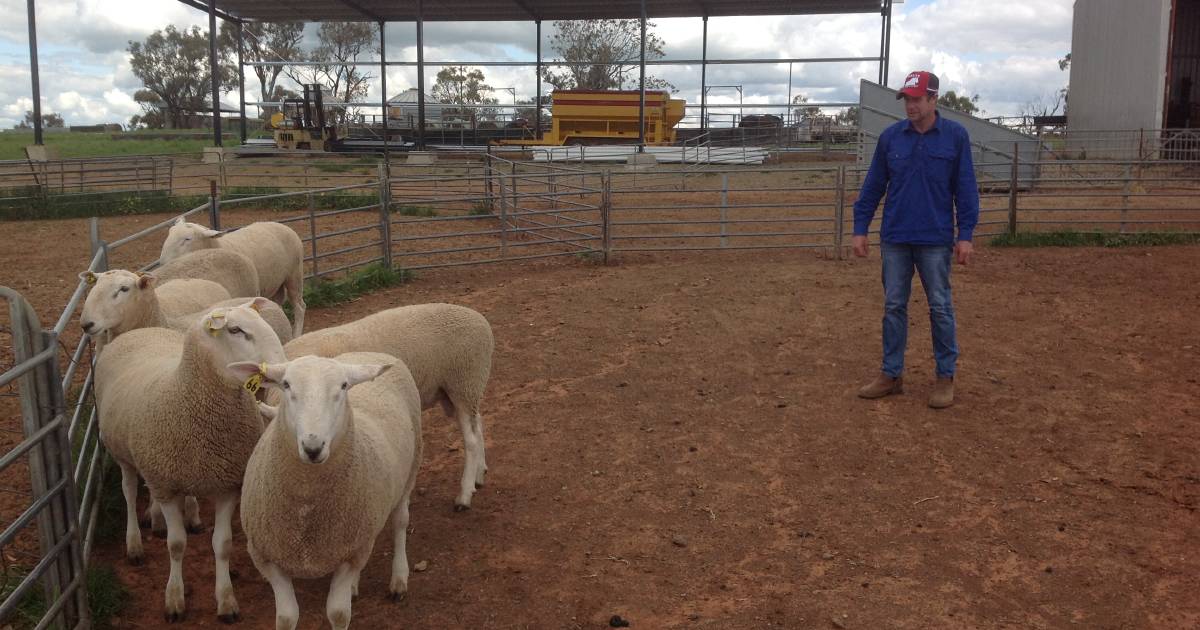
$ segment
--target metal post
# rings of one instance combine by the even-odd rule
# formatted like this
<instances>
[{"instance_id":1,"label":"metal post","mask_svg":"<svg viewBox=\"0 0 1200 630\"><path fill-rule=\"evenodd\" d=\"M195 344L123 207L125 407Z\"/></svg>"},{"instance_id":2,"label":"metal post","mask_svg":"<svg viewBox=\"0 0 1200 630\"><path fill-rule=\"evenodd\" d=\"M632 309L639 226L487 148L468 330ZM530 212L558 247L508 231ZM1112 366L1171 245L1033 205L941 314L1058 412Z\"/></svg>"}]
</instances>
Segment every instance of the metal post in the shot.
<instances>
[{"instance_id":1,"label":"metal post","mask_svg":"<svg viewBox=\"0 0 1200 630\"><path fill-rule=\"evenodd\" d=\"M720 247L724 248L728 247L727 225L728 217L728 173L722 173L721 197L720 204Z\"/></svg>"},{"instance_id":2,"label":"metal post","mask_svg":"<svg viewBox=\"0 0 1200 630\"><path fill-rule=\"evenodd\" d=\"M787 107L785 111L785 126L790 127L791 123L792 110L793 76L793 63L789 61L788 90Z\"/></svg>"},{"instance_id":3,"label":"metal post","mask_svg":"<svg viewBox=\"0 0 1200 630\"><path fill-rule=\"evenodd\" d=\"M706 85L707 45L708 15L702 17L703 24L702 31L702 48L701 71L701 130L707 129L706 102L706 96L707 92Z\"/></svg>"},{"instance_id":4,"label":"metal post","mask_svg":"<svg viewBox=\"0 0 1200 630\"><path fill-rule=\"evenodd\" d=\"M494 180L494 168L492 159L491 146L489 143L485 150L485 170L484 187L485 203L489 213L495 213Z\"/></svg>"},{"instance_id":5,"label":"metal post","mask_svg":"<svg viewBox=\"0 0 1200 630\"><path fill-rule=\"evenodd\" d=\"M385 164L390 162L390 157L388 123L388 96L386 72L387 72L386 59L386 43L385 30L386 22L380 20L379 24L380 32L380 61L381 83L382 113L382 132L384 144L384 158Z\"/></svg>"},{"instance_id":6,"label":"metal post","mask_svg":"<svg viewBox=\"0 0 1200 630\"><path fill-rule=\"evenodd\" d=\"M836 175L836 199L834 229L834 245L836 252L836 257L839 261L843 258L844 224L846 169L845 165L839 165Z\"/></svg>"},{"instance_id":7,"label":"metal post","mask_svg":"<svg viewBox=\"0 0 1200 630\"><path fill-rule=\"evenodd\" d=\"M890 56L890 49L891 37L893 0L885 0L886 32L884 40L885 42L883 58L883 82L880 84L886 86L889 78Z\"/></svg>"},{"instance_id":8,"label":"metal post","mask_svg":"<svg viewBox=\"0 0 1200 630\"><path fill-rule=\"evenodd\" d=\"M312 271L313 271L312 282L315 285L319 278L318 259L318 244L316 224L316 203L314 193L307 193L307 206L309 219Z\"/></svg>"},{"instance_id":9,"label":"metal post","mask_svg":"<svg viewBox=\"0 0 1200 630\"><path fill-rule=\"evenodd\" d=\"M240 139L241 143L245 145L247 138L247 128L244 85L245 87L245 82L243 56L243 23L239 20L236 25L238 72L239 102L240 124L239 122ZM264 100L270 98L266 95L262 95Z\"/></svg>"},{"instance_id":10,"label":"metal post","mask_svg":"<svg viewBox=\"0 0 1200 630\"><path fill-rule=\"evenodd\" d=\"M644 152L645 140L645 54L646 32L646 11L645 0L641 0L640 35L639 72L639 125L638 148L639 153Z\"/></svg>"},{"instance_id":11,"label":"metal post","mask_svg":"<svg viewBox=\"0 0 1200 630\"><path fill-rule=\"evenodd\" d=\"M32 98L34 134L34 145L43 145L43 134L40 99L39 73L37 52L35 0L27 0L27 17L29 38L32 91Z\"/></svg>"},{"instance_id":12,"label":"metal post","mask_svg":"<svg viewBox=\"0 0 1200 630\"><path fill-rule=\"evenodd\" d=\"M417 19L416 26L417 48L418 117L417 126L417 140L416 145L419 150L424 150L425 146L424 134L425 120L424 77L423 27L423 0L417 0Z\"/></svg>"},{"instance_id":13,"label":"metal post","mask_svg":"<svg viewBox=\"0 0 1200 630\"><path fill-rule=\"evenodd\" d=\"M503 190L503 177L500 180L500 197L501 201L500 214L500 228L501 250L501 258L506 258L507 250L507 231L508 201ZM515 175L513 175L513 182L515 185Z\"/></svg>"},{"instance_id":14,"label":"metal post","mask_svg":"<svg viewBox=\"0 0 1200 630\"><path fill-rule=\"evenodd\" d=\"M606 265L609 264L612 247L611 190L611 173L606 171L601 174L601 202L600 206L601 224L601 243L603 254L603 260Z\"/></svg>"},{"instance_id":15,"label":"metal post","mask_svg":"<svg viewBox=\"0 0 1200 630\"><path fill-rule=\"evenodd\" d=\"M1019 166L1019 144L1014 141L1011 165L1009 202L1008 233L1010 237L1015 236L1017 232L1017 223L1018 199L1017 195Z\"/></svg>"},{"instance_id":16,"label":"metal post","mask_svg":"<svg viewBox=\"0 0 1200 630\"><path fill-rule=\"evenodd\" d=\"M94 258L101 245L99 227L99 222L97 217L91 217L89 220L89 228L90 258Z\"/></svg>"},{"instance_id":17,"label":"metal post","mask_svg":"<svg viewBox=\"0 0 1200 630\"><path fill-rule=\"evenodd\" d=\"M216 37L216 0L209 0L209 67L211 78L213 116L214 146L222 147L222 140L219 97L220 93L220 80L218 68Z\"/></svg>"},{"instance_id":18,"label":"metal post","mask_svg":"<svg viewBox=\"0 0 1200 630\"><path fill-rule=\"evenodd\" d=\"M535 126L535 135L538 140L542 139L542 130L540 122L541 118L542 101L541 88L542 60L541 47L542 37L541 30L542 20L535 20L536 30L536 72L535 119L533 122Z\"/></svg>"},{"instance_id":19,"label":"metal post","mask_svg":"<svg viewBox=\"0 0 1200 630\"><path fill-rule=\"evenodd\" d=\"M216 230L220 230L219 209L220 200L218 194L218 186L216 180L210 180L210 202L209 206L210 216L210 224L212 229Z\"/></svg>"},{"instance_id":20,"label":"metal post","mask_svg":"<svg viewBox=\"0 0 1200 630\"><path fill-rule=\"evenodd\" d=\"M382 252L383 262L388 269L392 269L390 202L390 180L387 163L379 165L379 188Z\"/></svg>"}]
</instances>

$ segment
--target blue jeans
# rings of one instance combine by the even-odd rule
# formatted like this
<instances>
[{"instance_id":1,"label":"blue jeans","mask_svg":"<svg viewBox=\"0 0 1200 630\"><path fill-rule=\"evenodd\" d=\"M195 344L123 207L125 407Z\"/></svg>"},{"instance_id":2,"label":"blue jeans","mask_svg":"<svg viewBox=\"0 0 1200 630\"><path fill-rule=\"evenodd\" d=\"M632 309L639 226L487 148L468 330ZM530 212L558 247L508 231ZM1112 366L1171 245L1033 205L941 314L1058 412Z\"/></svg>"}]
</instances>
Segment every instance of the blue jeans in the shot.
<instances>
[{"instance_id":1,"label":"blue jeans","mask_svg":"<svg viewBox=\"0 0 1200 630\"><path fill-rule=\"evenodd\" d=\"M908 308L914 267L920 275L930 309L931 330L937 377L953 377L959 352L956 341L955 322L950 282L953 247L946 245L927 245L895 244L883 242L881 246L882 258L882 278L885 296L885 311L882 323L883 362L882 372L894 378L900 376L903 371L908 328Z\"/></svg>"}]
</instances>

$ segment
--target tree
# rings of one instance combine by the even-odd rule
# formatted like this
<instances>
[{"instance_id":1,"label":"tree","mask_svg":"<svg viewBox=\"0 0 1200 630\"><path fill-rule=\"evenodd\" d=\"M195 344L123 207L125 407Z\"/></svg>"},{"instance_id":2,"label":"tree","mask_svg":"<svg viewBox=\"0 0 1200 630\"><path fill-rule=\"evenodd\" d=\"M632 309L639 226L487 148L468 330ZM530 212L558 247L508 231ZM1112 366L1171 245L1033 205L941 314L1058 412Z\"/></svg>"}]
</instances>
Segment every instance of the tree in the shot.
<instances>
[{"instance_id":1,"label":"tree","mask_svg":"<svg viewBox=\"0 0 1200 630\"><path fill-rule=\"evenodd\" d=\"M839 125L856 126L859 124L859 107L853 106L848 108L841 114L837 115L837 121Z\"/></svg>"},{"instance_id":2,"label":"tree","mask_svg":"<svg viewBox=\"0 0 1200 630\"><path fill-rule=\"evenodd\" d=\"M1065 113L1067 90L1064 88L1052 93L1039 96L1032 99L1024 104L1019 111L1017 115L1030 117L1051 116L1059 114L1061 108Z\"/></svg>"},{"instance_id":3,"label":"tree","mask_svg":"<svg viewBox=\"0 0 1200 630\"><path fill-rule=\"evenodd\" d=\"M59 114L55 113L42 114L42 128L60 128L64 127L64 120ZM32 129L34 125L34 114L32 110L27 110L21 123L13 127L16 129Z\"/></svg>"},{"instance_id":4,"label":"tree","mask_svg":"<svg viewBox=\"0 0 1200 630\"><path fill-rule=\"evenodd\" d=\"M304 53L300 45L303 38L304 23L300 22L245 22L242 30L243 52L243 60L248 63L286 61L296 61L303 58ZM262 100L267 101L275 100L272 96L275 92L277 80L284 71L284 66L252 66L253 74L258 78ZM220 32L220 45L236 53L237 47L237 25L222 21ZM279 108L275 106L262 106L260 110L262 118L267 119Z\"/></svg>"},{"instance_id":5,"label":"tree","mask_svg":"<svg viewBox=\"0 0 1200 630\"><path fill-rule=\"evenodd\" d=\"M1060 59L1058 63L1060 71L1065 71L1069 69L1071 62L1071 53L1067 53L1064 58Z\"/></svg>"},{"instance_id":6,"label":"tree","mask_svg":"<svg viewBox=\"0 0 1200 630\"><path fill-rule=\"evenodd\" d=\"M809 101L808 97L802 94L797 94L792 101L792 105L802 105L793 110L793 121L797 123L803 123L812 119L819 117L821 114L820 108L816 106L803 106Z\"/></svg>"},{"instance_id":7,"label":"tree","mask_svg":"<svg viewBox=\"0 0 1200 630\"><path fill-rule=\"evenodd\" d=\"M211 99L212 79L209 63L208 35L197 26L181 31L170 25L161 31L156 31L143 42L129 42L130 63L133 74L141 80L146 89L157 97L157 101L148 98L138 101L144 105L153 102L164 110L164 121L167 127L177 128L183 125L185 111L204 111ZM221 86L231 86L236 75L229 70L235 66L229 59L229 50L219 50L218 80Z\"/></svg>"},{"instance_id":8,"label":"tree","mask_svg":"<svg viewBox=\"0 0 1200 630\"><path fill-rule=\"evenodd\" d=\"M558 89L587 89L604 90L637 88L639 75L636 63L640 53L640 24L638 20L605 19L580 21L554 21L556 32L551 39L551 45L561 56L565 70L559 73L549 69L543 70L543 79ZM664 41L649 30L655 26L648 21L646 39L646 60L663 58ZM645 83L647 89L676 91L675 86L664 80L647 75ZM634 64L608 64L633 60Z\"/></svg>"},{"instance_id":9,"label":"tree","mask_svg":"<svg viewBox=\"0 0 1200 630\"><path fill-rule=\"evenodd\" d=\"M498 99L488 96L493 89L485 83L485 76L479 68L469 69L465 66L448 66L438 72L436 81L431 90L432 96L443 103L458 104L498 104ZM464 108L460 110L452 108L442 108L442 115L461 115L471 120L482 119L493 119L496 111L488 107L478 110L474 108Z\"/></svg>"},{"instance_id":10,"label":"tree","mask_svg":"<svg viewBox=\"0 0 1200 630\"><path fill-rule=\"evenodd\" d=\"M973 115L981 112L977 104L979 97L977 94L970 97L965 95L959 96L952 89L940 95L937 102L939 106L945 107L956 110L969 115Z\"/></svg>"},{"instance_id":11,"label":"tree","mask_svg":"<svg viewBox=\"0 0 1200 630\"><path fill-rule=\"evenodd\" d=\"M325 92L348 104L367 95L370 80L374 76L355 64L363 57L378 52L378 32L376 24L363 22L323 22L318 31L319 45L307 55L307 60L321 64L316 66L294 66L285 71L290 78L300 84L318 84L323 86ZM338 110L333 117L334 121L343 123L358 115L357 111L349 107Z\"/></svg>"}]
</instances>

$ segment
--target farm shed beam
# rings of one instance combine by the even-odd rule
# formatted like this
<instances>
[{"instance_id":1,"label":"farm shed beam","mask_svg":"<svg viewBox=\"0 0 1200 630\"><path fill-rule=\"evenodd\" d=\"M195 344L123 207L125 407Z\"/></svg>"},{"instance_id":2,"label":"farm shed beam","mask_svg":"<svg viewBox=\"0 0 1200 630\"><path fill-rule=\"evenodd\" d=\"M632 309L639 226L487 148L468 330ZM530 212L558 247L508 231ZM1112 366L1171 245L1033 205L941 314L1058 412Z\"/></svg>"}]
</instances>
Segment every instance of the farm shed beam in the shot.
<instances>
[{"instance_id":1,"label":"farm shed beam","mask_svg":"<svg viewBox=\"0 0 1200 630\"><path fill-rule=\"evenodd\" d=\"M382 23L386 20L378 14L369 10L368 10L352 0L336 0L339 2L353 9L364 16L369 18L373 21L380 23Z\"/></svg>"},{"instance_id":2,"label":"farm shed beam","mask_svg":"<svg viewBox=\"0 0 1200 630\"><path fill-rule=\"evenodd\" d=\"M424 141L425 119L424 80L423 21L423 14L424 4L423 0L417 0L416 4L417 10L416 30L417 46L417 72L418 94L418 114L416 147L423 150L425 148Z\"/></svg>"},{"instance_id":3,"label":"farm shed beam","mask_svg":"<svg viewBox=\"0 0 1200 630\"><path fill-rule=\"evenodd\" d=\"M639 74L639 90L640 94L639 103L639 124L638 149L639 153L644 152L645 140L645 64L646 26L646 0L641 0L640 33ZM661 142L661 137L656 139Z\"/></svg>"},{"instance_id":4,"label":"farm shed beam","mask_svg":"<svg viewBox=\"0 0 1200 630\"><path fill-rule=\"evenodd\" d=\"M382 135L384 143L384 159L386 163L390 161L388 131L388 101L386 55L386 22L378 21L380 32L380 59L382 122ZM388 210L385 207L384 212Z\"/></svg>"},{"instance_id":5,"label":"farm shed beam","mask_svg":"<svg viewBox=\"0 0 1200 630\"><path fill-rule=\"evenodd\" d=\"M542 85L541 81L542 69L542 52L541 48L542 38L542 19L535 20L536 30L536 60L535 119L533 123L535 126L535 135L538 140L542 140L542 130L540 125L542 106L542 97L541 93ZM517 113L514 109L514 119Z\"/></svg>"},{"instance_id":6,"label":"farm shed beam","mask_svg":"<svg viewBox=\"0 0 1200 630\"><path fill-rule=\"evenodd\" d=\"M213 115L214 146L222 147L222 138L220 112L220 79L218 69L218 64L216 40L216 0L209 0L208 14L209 18L209 62L211 78Z\"/></svg>"},{"instance_id":7,"label":"farm shed beam","mask_svg":"<svg viewBox=\"0 0 1200 630\"><path fill-rule=\"evenodd\" d=\"M27 16L29 38L33 109L34 141L35 145L43 145L43 135L40 100L40 91L38 65L35 15L36 13L35 0L27 0Z\"/></svg>"},{"instance_id":8,"label":"farm shed beam","mask_svg":"<svg viewBox=\"0 0 1200 630\"><path fill-rule=\"evenodd\" d=\"M236 24L237 51L238 61L238 75L240 126L240 139L242 144L246 144L247 136L246 105L245 92L244 87L245 83L243 55L243 24L239 20Z\"/></svg>"},{"instance_id":9,"label":"farm shed beam","mask_svg":"<svg viewBox=\"0 0 1200 630\"><path fill-rule=\"evenodd\" d=\"M706 87L707 48L708 16L704 14L703 18L702 37L701 79L701 129L707 129L706 106Z\"/></svg>"},{"instance_id":10,"label":"farm shed beam","mask_svg":"<svg viewBox=\"0 0 1200 630\"><path fill-rule=\"evenodd\" d=\"M883 81L881 85L887 86L890 62L890 51L892 20L892 8L893 0L885 0L886 4L885 13L886 11L886 24L885 45L883 63Z\"/></svg>"},{"instance_id":11,"label":"farm shed beam","mask_svg":"<svg viewBox=\"0 0 1200 630\"><path fill-rule=\"evenodd\" d=\"M178 0L182 3L192 7L207 12L211 11L208 4L199 0ZM216 12L218 17L226 21L237 22L242 22L243 20L223 10L218 9Z\"/></svg>"},{"instance_id":12,"label":"farm shed beam","mask_svg":"<svg viewBox=\"0 0 1200 630\"><path fill-rule=\"evenodd\" d=\"M541 22L541 17L540 13L530 8L528 4L521 0L513 0L514 4L536 21Z\"/></svg>"}]
</instances>

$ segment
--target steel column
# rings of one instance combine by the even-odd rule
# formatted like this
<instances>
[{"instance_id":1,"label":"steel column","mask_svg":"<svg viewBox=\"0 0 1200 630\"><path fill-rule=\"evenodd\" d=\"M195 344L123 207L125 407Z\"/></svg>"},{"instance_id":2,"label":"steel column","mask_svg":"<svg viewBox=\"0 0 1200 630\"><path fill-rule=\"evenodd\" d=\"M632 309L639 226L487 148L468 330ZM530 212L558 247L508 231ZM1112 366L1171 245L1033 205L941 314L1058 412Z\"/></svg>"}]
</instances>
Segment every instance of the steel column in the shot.
<instances>
[{"instance_id":1,"label":"steel column","mask_svg":"<svg viewBox=\"0 0 1200 630\"><path fill-rule=\"evenodd\" d=\"M645 140L645 55L646 33L646 11L645 0L641 0L640 5L641 10L640 23L640 42L639 65L639 90L640 94L639 103L639 140L638 149L639 153L644 152Z\"/></svg>"},{"instance_id":2,"label":"steel column","mask_svg":"<svg viewBox=\"0 0 1200 630\"><path fill-rule=\"evenodd\" d=\"M701 129L707 129L706 106L706 77L707 55L707 43L708 15L702 17L703 22L702 35L701 81Z\"/></svg>"},{"instance_id":3,"label":"steel column","mask_svg":"<svg viewBox=\"0 0 1200 630\"><path fill-rule=\"evenodd\" d=\"M417 47L417 72L418 100L417 140L416 145L418 149L424 149L425 106L424 93L424 62L423 39L423 0L417 0L417 21L416 25Z\"/></svg>"},{"instance_id":4,"label":"steel column","mask_svg":"<svg viewBox=\"0 0 1200 630\"><path fill-rule=\"evenodd\" d=\"M239 21L236 24L238 66L239 108L240 116L240 139L242 144L246 143L247 137L246 106L245 93L244 86L245 82L243 56L243 23Z\"/></svg>"},{"instance_id":5,"label":"steel column","mask_svg":"<svg viewBox=\"0 0 1200 630\"><path fill-rule=\"evenodd\" d=\"M38 67L35 12L36 14L35 0L27 0L27 16L29 39L33 106L34 144L43 145L43 135L40 100L39 72Z\"/></svg>"},{"instance_id":6,"label":"steel column","mask_svg":"<svg viewBox=\"0 0 1200 630\"><path fill-rule=\"evenodd\" d=\"M216 0L209 0L209 62L211 78L213 113L214 146L221 147L222 141L219 98L220 94L220 85L219 66L217 57L216 34Z\"/></svg>"}]
</instances>

